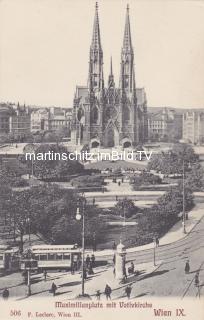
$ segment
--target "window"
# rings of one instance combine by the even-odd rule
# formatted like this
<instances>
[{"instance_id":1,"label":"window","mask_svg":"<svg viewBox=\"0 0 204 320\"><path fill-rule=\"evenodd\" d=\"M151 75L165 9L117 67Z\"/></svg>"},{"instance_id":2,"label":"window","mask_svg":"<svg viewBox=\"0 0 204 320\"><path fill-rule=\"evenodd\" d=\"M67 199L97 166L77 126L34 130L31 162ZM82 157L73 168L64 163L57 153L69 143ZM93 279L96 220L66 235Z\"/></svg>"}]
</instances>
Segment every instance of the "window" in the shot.
<instances>
[{"instance_id":1,"label":"window","mask_svg":"<svg viewBox=\"0 0 204 320\"><path fill-rule=\"evenodd\" d=\"M130 119L130 111L128 107L126 106L124 109L124 121L129 121Z\"/></svg>"},{"instance_id":2,"label":"window","mask_svg":"<svg viewBox=\"0 0 204 320\"><path fill-rule=\"evenodd\" d=\"M57 252L56 256L56 260L62 260L63 256L62 254L58 254Z\"/></svg>"},{"instance_id":3,"label":"window","mask_svg":"<svg viewBox=\"0 0 204 320\"><path fill-rule=\"evenodd\" d=\"M92 123L93 123L97 124L99 119L99 114L97 106L94 106L92 110L91 115Z\"/></svg>"},{"instance_id":4,"label":"window","mask_svg":"<svg viewBox=\"0 0 204 320\"><path fill-rule=\"evenodd\" d=\"M55 260L55 254L51 253L49 253L48 256L48 260Z\"/></svg>"},{"instance_id":5,"label":"window","mask_svg":"<svg viewBox=\"0 0 204 320\"><path fill-rule=\"evenodd\" d=\"M38 255L40 256L40 260L43 261L47 260L47 255L45 254L40 254L42 255Z\"/></svg>"},{"instance_id":6,"label":"window","mask_svg":"<svg viewBox=\"0 0 204 320\"><path fill-rule=\"evenodd\" d=\"M63 259L66 260L70 260L70 254L64 253L63 255Z\"/></svg>"}]
</instances>

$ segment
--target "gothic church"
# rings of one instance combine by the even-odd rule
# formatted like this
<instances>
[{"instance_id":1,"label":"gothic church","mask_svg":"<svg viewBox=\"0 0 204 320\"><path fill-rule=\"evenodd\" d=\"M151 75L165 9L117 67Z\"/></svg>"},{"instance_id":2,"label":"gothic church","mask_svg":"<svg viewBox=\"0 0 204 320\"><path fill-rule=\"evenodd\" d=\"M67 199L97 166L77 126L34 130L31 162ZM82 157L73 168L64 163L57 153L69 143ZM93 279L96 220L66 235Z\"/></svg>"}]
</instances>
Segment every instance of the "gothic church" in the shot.
<instances>
[{"instance_id":1,"label":"gothic church","mask_svg":"<svg viewBox=\"0 0 204 320\"><path fill-rule=\"evenodd\" d=\"M114 78L111 58L110 71L107 87L104 86L103 65L103 53L100 34L98 7L97 2L96 5L92 40L90 48L88 84L87 87L83 86L77 86L74 101L72 117L72 129L71 138L72 144L84 145L87 144L91 147L96 147L98 146L106 148L122 146L127 147L135 146L144 142L147 137L147 112L146 97L144 88L136 89L134 65L134 55L131 36L129 12L129 7L127 7L123 44L121 52L121 60L119 86L120 87L116 88Z\"/></svg>"}]
</instances>

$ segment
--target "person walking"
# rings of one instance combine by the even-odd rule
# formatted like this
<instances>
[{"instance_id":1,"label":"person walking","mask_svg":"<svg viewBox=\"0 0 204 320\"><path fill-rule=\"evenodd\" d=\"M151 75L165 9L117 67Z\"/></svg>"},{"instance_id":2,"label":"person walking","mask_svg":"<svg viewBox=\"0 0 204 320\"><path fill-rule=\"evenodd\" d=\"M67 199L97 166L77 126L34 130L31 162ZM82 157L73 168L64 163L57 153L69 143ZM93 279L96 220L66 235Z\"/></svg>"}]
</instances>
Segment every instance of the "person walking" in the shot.
<instances>
[{"instance_id":1,"label":"person walking","mask_svg":"<svg viewBox=\"0 0 204 320\"><path fill-rule=\"evenodd\" d=\"M116 248L116 244L114 240L112 247L112 248L115 252Z\"/></svg>"},{"instance_id":2,"label":"person walking","mask_svg":"<svg viewBox=\"0 0 204 320\"><path fill-rule=\"evenodd\" d=\"M44 275L44 281L46 281L47 277L47 271L45 269L43 273Z\"/></svg>"},{"instance_id":3,"label":"person walking","mask_svg":"<svg viewBox=\"0 0 204 320\"><path fill-rule=\"evenodd\" d=\"M89 265L91 261L91 260L89 255L87 255L86 260L86 265L87 269Z\"/></svg>"},{"instance_id":4,"label":"person walking","mask_svg":"<svg viewBox=\"0 0 204 320\"><path fill-rule=\"evenodd\" d=\"M93 269L95 266L95 255L93 253L91 257L91 263Z\"/></svg>"},{"instance_id":5,"label":"person walking","mask_svg":"<svg viewBox=\"0 0 204 320\"><path fill-rule=\"evenodd\" d=\"M108 299L111 300L111 296L112 290L111 288L107 283L104 291L107 301Z\"/></svg>"},{"instance_id":6,"label":"person walking","mask_svg":"<svg viewBox=\"0 0 204 320\"><path fill-rule=\"evenodd\" d=\"M115 266L116 259L116 255L114 253L113 258L113 263Z\"/></svg>"},{"instance_id":7,"label":"person walking","mask_svg":"<svg viewBox=\"0 0 204 320\"><path fill-rule=\"evenodd\" d=\"M96 296L97 300L100 300L101 293L100 290L97 290L96 292Z\"/></svg>"},{"instance_id":8,"label":"person walking","mask_svg":"<svg viewBox=\"0 0 204 320\"><path fill-rule=\"evenodd\" d=\"M127 276L126 267L124 265L123 272L124 276L124 280L127 280Z\"/></svg>"},{"instance_id":9,"label":"person walking","mask_svg":"<svg viewBox=\"0 0 204 320\"><path fill-rule=\"evenodd\" d=\"M187 275L190 271L190 266L189 261L188 259L185 265L185 272Z\"/></svg>"},{"instance_id":10,"label":"person walking","mask_svg":"<svg viewBox=\"0 0 204 320\"><path fill-rule=\"evenodd\" d=\"M55 296L57 288L56 284L53 282L51 287L51 291L53 294L53 296Z\"/></svg>"},{"instance_id":11,"label":"person walking","mask_svg":"<svg viewBox=\"0 0 204 320\"><path fill-rule=\"evenodd\" d=\"M198 287L199 287L199 272L197 272L195 276L195 286Z\"/></svg>"},{"instance_id":12,"label":"person walking","mask_svg":"<svg viewBox=\"0 0 204 320\"><path fill-rule=\"evenodd\" d=\"M5 288L2 293L2 296L4 300L7 300L9 297L9 290L6 288Z\"/></svg>"},{"instance_id":13,"label":"person walking","mask_svg":"<svg viewBox=\"0 0 204 320\"><path fill-rule=\"evenodd\" d=\"M125 292L126 294L128 299L130 299L131 291L132 291L132 287L129 285L125 288Z\"/></svg>"}]
</instances>

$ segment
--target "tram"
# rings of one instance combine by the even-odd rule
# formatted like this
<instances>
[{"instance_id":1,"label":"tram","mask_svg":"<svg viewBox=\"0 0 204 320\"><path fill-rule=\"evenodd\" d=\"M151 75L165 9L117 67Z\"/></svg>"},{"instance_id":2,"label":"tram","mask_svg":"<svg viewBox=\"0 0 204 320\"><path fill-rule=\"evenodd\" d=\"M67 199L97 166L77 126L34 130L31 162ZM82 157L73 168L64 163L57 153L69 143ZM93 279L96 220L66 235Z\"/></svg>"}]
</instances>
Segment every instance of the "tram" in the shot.
<instances>
[{"instance_id":1,"label":"tram","mask_svg":"<svg viewBox=\"0 0 204 320\"><path fill-rule=\"evenodd\" d=\"M20 262L19 248L10 248L9 246L5 245L0 245L0 273L15 271L19 270Z\"/></svg>"},{"instance_id":2,"label":"tram","mask_svg":"<svg viewBox=\"0 0 204 320\"><path fill-rule=\"evenodd\" d=\"M33 255L33 259L37 261L38 269L38 271L42 271L48 269L63 269L67 270L74 269L75 271L79 269L81 265L81 249L78 248L77 245L36 245L31 247L32 255Z\"/></svg>"}]
</instances>

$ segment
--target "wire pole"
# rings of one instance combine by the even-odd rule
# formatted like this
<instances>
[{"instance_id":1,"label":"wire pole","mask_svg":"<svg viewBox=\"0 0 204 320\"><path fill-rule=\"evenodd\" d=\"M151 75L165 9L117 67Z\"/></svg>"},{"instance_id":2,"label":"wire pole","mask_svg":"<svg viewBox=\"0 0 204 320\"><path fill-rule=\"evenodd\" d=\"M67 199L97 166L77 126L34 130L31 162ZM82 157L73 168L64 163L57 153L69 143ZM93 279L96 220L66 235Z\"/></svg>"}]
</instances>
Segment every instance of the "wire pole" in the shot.
<instances>
[{"instance_id":1,"label":"wire pole","mask_svg":"<svg viewBox=\"0 0 204 320\"><path fill-rule=\"evenodd\" d=\"M85 202L84 204L85 199L83 199L82 212L82 296L84 296L84 267L85 245Z\"/></svg>"},{"instance_id":2,"label":"wire pole","mask_svg":"<svg viewBox=\"0 0 204 320\"><path fill-rule=\"evenodd\" d=\"M184 162L184 158L183 160L183 233L186 234L186 221L185 206L185 171Z\"/></svg>"}]
</instances>

